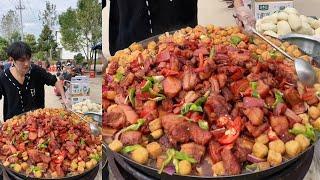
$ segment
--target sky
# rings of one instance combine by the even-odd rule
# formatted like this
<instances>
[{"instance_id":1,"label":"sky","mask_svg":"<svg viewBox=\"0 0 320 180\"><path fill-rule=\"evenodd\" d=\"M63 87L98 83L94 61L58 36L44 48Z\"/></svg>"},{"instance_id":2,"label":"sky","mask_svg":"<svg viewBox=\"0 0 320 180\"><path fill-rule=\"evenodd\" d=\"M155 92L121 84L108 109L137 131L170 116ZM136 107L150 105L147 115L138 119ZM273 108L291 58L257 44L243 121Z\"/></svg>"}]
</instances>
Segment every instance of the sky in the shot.
<instances>
[{"instance_id":1,"label":"sky","mask_svg":"<svg viewBox=\"0 0 320 180\"><path fill-rule=\"evenodd\" d=\"M39 19L39 14L41 10L42 12L45 8L46 1L50 1L49 2L56 5L57 14L60 14L65 11L70 7L75 8L77 4L77 0L21 0L22 5L26 8L22 11L23 27L24 34L26 34L30 33L36 35L37 38L41 32L42 28L42 23ZM15 10L17 14L20 18L19 13L19 11L16 11L15 7L19 4L19 0L0 0L0 18L1 18L10 10Z\"/></svg>"}]
</instances>

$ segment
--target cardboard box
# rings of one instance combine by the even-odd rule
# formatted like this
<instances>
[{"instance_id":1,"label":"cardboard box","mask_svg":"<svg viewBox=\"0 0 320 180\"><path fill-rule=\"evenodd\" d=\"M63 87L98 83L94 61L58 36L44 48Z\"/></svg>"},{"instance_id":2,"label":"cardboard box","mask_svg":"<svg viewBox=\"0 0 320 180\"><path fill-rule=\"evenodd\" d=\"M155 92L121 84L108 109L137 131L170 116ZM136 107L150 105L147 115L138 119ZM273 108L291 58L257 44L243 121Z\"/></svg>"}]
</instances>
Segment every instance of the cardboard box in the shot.
<instances>
[{"instance_id":1,"label":"cardboard box","mask_svg":"<svg viewBox=\"0 0 320 180\"><path fill-rule=\"evenodd\" d=\"M266 16L268 16L272 14L277 11L285 9L287 7L294 7L294 1L292 0L253 0L252 3L252 9L254 13L256 19L260 19Z\"/></svg>"},{"instance_id":2,"label":"cardboard box","mask_svg":"<svg viewBox=\"0 0 320 180\"><path fill-rule=\"evenodd\" d=\"M76 96L74 97L70 97L70 100L69 98L71 105L72 105L76 104L80 102L82 102L90 98L89 96Z\"/></svg>"},{"instance_id":3,"label":"cardboard box","mask_svg":"<svg viewBox=\"0 0 320 180\"><path fill-rule=\"evenodd\" d=\"M90 89L89 84L89 77L85 76L76 76L71 79L70 86L70 90L69 92L71 96L89 96Z\"/></svg>"}]
</instances>

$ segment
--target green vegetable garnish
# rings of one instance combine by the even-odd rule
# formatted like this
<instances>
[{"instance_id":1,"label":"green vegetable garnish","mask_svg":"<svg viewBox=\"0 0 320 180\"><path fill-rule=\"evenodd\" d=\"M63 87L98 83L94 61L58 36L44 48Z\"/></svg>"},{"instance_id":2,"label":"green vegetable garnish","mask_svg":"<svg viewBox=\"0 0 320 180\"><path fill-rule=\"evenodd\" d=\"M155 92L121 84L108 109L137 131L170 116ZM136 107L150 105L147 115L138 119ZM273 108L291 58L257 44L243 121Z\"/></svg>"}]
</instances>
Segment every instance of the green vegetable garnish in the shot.
<instances>
[{"instance_id":1,"label":"green vegetable garnish","mask_svg":"<svg viewBox=\"0 0 320 180\"><path fill-rule=\"evenodd\" d=\"M164 81L164 76L161 75L159 76L146 77L144 78L150 81L154 84L154 83L158 83L162 81L163 79Z\"/></svg>"},{"instance_id":2,"label":"green vegetable garnish","mask_svg":"<svg viewBox=\"0 0 320 180\"><path fill-rule=\"evenodd\" d=\"M254 172L259 171L259 169L257 165L256 164L252 164L250 165L246 165L245 168L247 171Z\"/></svg>"},{"instance_id":3,"label":"green vegetable garnish","mask_svg":"<svg viewBox=\"0 0 320 180\"><path fill-rule=\"evenodd\" d=\"M179 160L175 158L173 160L173 165L174 163L176 173L179 173Z\"/></svg>"},{"instance_id":4,"label":"green vegetable garnish","mask_svg":"<svg viewBox=\"0 0 320 180\"><path fill-rule=\"evenodd\" d=\"M158 173L161 174L161 173L167 164L168 165L172 160L175 167L177 173L179 170L179 168L175 166L178 166L178 160L185 160L191 163L197 163L197 161L196 160L185 153L183 152L177 151L174 149L168 149L166 153L166 158L163 162L160 169L159 169Z\"/></svg>"},{"instance_id":5,"label":"green vegetable garnish","mask_svg":"<svg viewBox=\"0 0 320 180\"><path fill-rule=\"evenodd\" d=\"M289 129L289 133L296 135L300 134L304 134L306 132L300 129L291 128L293 129Z\"/></svg>"},{"instance_id":6,"label":"green vegetable garnish","mask_svg":"<svg viewBox=\"0 0 320 180\"><path fill-rule=\"evenodd\" d=\"M195 104L191 104L190 109L188 110L198 112L203 112L202 107Z\"/></svg>"},{"instance_id":7,"label":"green vegetable garnish","mask_svg":"<svg viewBox=\"0 0 320 180\"><path fill-rule=\"evenodd\" d=\"M209 58L212 59L215 55L216 54L215 47L213 46L210 51L210 53Z\"/></svg>"},{"instance_id":8,"label":"green vegetable garnish","mask_svg":"<svg viewBox=\"0 0 320 180\"><path fill-rule=\"evenodd\" d=\"M80 140L80 145L85 145L85 141L82 137Z\"/></svg>"},{"instance_id":9,"label":"green vegetable garnish","mask_svg":"<svg viewBox=\"0 0 320 180\"><path fill-rule=\"evenodd\" d=\"M28 139L29 131L23 131L20 135L20 136L22 139L23 140L27 140Z\"/></svg>"},{"instance_id":10,"label":"green vegetable garnish","mask_svg":"<svg viewBox=\"0 0 320 180\"><path fill-rule=\"evenodd\" d=\"M151 89L153 85L151 81L149 80L147 80L145 84L142 88L141 91L144 92L149 92L149 89Z\"/></svg>"},{"instance_id":11,"label":"green vegetable garnish","mask_svg":"<svg viewBox=\"0 0 320 180\"><path fill-rule=\"evenodd\" d=\"M272 108L276 107L278 104L284 102L283 97L282 99L283 96L281 92L277 90L275 93L275 97L276 99L273 105L272 104Z\"/></svg>"},{"instance_id":12,"label":"green vegetable garnish","mask_svg":"<svg viewBox=\"0 0 320 180\"><path fill-rule=\"evenodd\" d=\"M132 106L135 107L135 89L134 88L130 88L129 90L128 97L129 95L129 100Z\"/></svg>"},{"instance_id":13,"label":"green vegetable garnish","mask_svg":"<svg viewBox=\"0 0 320 180\"><path fill-rule=\"evenodd\" d=\"M124 75L123 73L119 72L117 72L114 78L115 82L119 82L123 79Z\"/></svg>"},{"instance_id":14,"label":"green vegetable garnish","mask_svg":"<svg viewBox=\"0 0 320 180\"><path fill-rule=\"evenodd\" d=\"M200 128L205 130L209 130L208 122L204 120L200 120L199 122L198 120L198 124Z\"/></svg>"},{"instance_id":15,"label":"green vegetable garnish","mask_svg":"<svg viewBox=\"0 0 320 180\"><path fill-rule=\"evenodd\" d=\"M38 146L39 149L43 149L47 148L50 140L50 138L47 139L47 140L40 144Z\"/></svg>"},{"instance_id":16,"label":"green vegetable garnish","mask_svg":"<svg viewBox=\"0 0 320 180\"><path fill-rule=\"evenodd\" d=\"M125 146L121 151L121 152L126 154L135 150L143 146L139 145L138 143L137 145Z\"/></svg>"},{"instance_id":17,"label":"green vegetable garnish","mask_svg":"<svg viewBox=\"0 0 320 180\"><path fill-rule=\"evenodd\" d=\"M188 104L184 104L181 110L181 115L184 115L188 113L192 104L193 103L186 103Z\"/></svg>"},{"instance_id":18,"label":"green vegetable garnish","mask_svg":"<svg viewBox=\"0 0 320 180\"><path fill-rule=\"evenodd\" d=\"M185 160L191 163L197 163L197 161L193 158L191 157L187 154L183 152L177 151L176 151L174 155L174 159L175 158L179 160Z\"/></svg>"},{"instance_id":19,"label":"green vegetable garnish","mask_svg":"<svg viewBox=\"0 0 320 180\"><path fill-rule=\"evenodd\" d=\"M233 45L238 45L242 40L240 37L236 36L231 36L230 40Z\"/></svg>"},{"instance_id":20,"label":"green vegetable garnish","mask_svg":"<svg viewBox=\"0 0 320 180\"><path fill-rule=\"evenodd\" d=\"M314 142L315 142L317 138L316 134L317 132L310 124L306 124L305 126L306 130L305 131L300 129L293 128L289 130L289 134L290 133L295 135L302 134L306 137Z\"/></svg>"},{"instance_id":21,"label":"green vegetable garnish","mask_svg":"<svg viewBox=\"0 0 320 180\"><path fill-rule=\"evenodd\" d=\"M198 105L197 105L194 103L187 103L185 104L184 104L181 110L181 115L185 115L186 114L190 111L199 112L203 112L202 107Z\"/></svg>"},{"instance_id":22,"label":"green vegetable garnish","mask_svg":"<svg viewBox=\"0 0 320 180\"><path fill-rule=\"evenodd\" d=\"M250 44L254 44L254 36L250 36L249 38L249 42Z\"/></svg>"},{"instance_id":23,"label":"green vegetable garnish","mask_svg":"<svg viewBox=\"0 0 320 180\"><path fill-rule=\"evenodd\" d=\"M158 94L159 96L154 98L150 98L148 99L154 101L158 102L164 100L166 97L164 95L160 94Z\"/></svg>"},{"instance_id":24,"label":"green vegetable garnish","mask_svg":"<svg viewBox=\"0 0 320 180\"><path fill-rule=\"evenodd\" d=\"M256 98L260 98L260 96L257 90L257 86L258 86L257 82L250 82L250 85L253 92L252 91L252 96Z\"/></svg>"},{"instance_id":25,"label":"green vegetable garnish","mask_svg":"<svg viewBox=\"0 0 320 180\"><path fill-rule=\"evenodd\" d=\"M306 127L306 131L304 135L308 138L314 142L316 141L316 136L314 128L309 124L306 124L305 127Z\"/></svg>"},{"instance_id":26,"label":"green vegetable garnish","mask_svg":"<svg viewBox=\"0 0 320 180\"><path fill-rule=\"evenodd\" d=\"M31 166L31 170L32 172L36 172L41 171L42 173L42 169L40 167L36 166Z\"/></svg>"},{"instance_id":27,"label":"green vegetable garnish","mask_svg":"<svg viewBox=\"0 0 320 180\"><path fill-rule=\"evenodd\" d=\"M166 158L161 165L160 169L159 169L158 173L161 174L166 165L168 165L173 158L175 154L176 151L173 149L168 149L166 153Z\"/></svg>"},{"instance_id":28,"label":"green vegetable garnish","mask_svg":"<svg viewBox=\"0 0 320 180\"><path fill-rule=\"evenodd\" d=\"M196 100L194 104L199 105L197 106L202 106L206 101L209 95L210 95L210 91L207 91L204 95Z\"/></svg>"},{"instance_id":29,"label":"green vegetable garnish","mask_svg":"<svg viewBox=\"0 0 320 180\"><path fill-rule=\"evenodd\" d=\"M101 158L101 156L97 153L93 153L95 154L91 154L89 157L92 159L95 159L98 163L99 161Z\"/></svg>"},{"instance_id":30,"label":"green vegetable garnish","mask_svg":"<svg viewBox=\"0 0 320 180\"><path fill-rule=\"evenodd\" d=\"M181 110L181 114L184 115L190 111L201 112L203 112L202 106L206 101L210 93L210 91L207 91L204 96L201 97L196 100L195 103L185 103L182 108Z\"/></svg>"},{"instance_id":31,"label":"green vegetable garnish","mask_svg":"<svg viewBox=\"0 0 320 180\"><path fill-rule=\"evenodd\" d=\"M126 129L122 132L130 130L135 131L137 130L144 124L145 120L143 119L139 119L138 118L137 123L131 125L125 128Z\"/></svg>"},{"instance_id":32,"label":"green vegetable garnish","mask_svg":"<svg viewBox=\"0 0 320 180\"><path fill-rule=\"evenodd\" d=\"M41 144L38 146L41 150L41 147L43 149L47 148L47 145L45 144Z\"/></svg>"},{"instance_id":33,"label":"green vegetable garnish","mask_svg":"<svg viewBox=\"0 0 320 180\"><path fill-rule=\"evenodd\" d=\"M273 50L269 52L269 56L270 55L272 59L274 59L278 56L277 55L275 50Z\"/></svg>"},{"instance_id":34,"label":"green vegetable garnish","mask_svg":"<svg viewBox=\"0 0 320 180\"><path fill-rule=\"evenodd\" d=\"M206 102L207 98L208 97L201 96L203 97L198 98L195 102L194 104L200 106L201 106Z\"/></svg>"}]
</instances>

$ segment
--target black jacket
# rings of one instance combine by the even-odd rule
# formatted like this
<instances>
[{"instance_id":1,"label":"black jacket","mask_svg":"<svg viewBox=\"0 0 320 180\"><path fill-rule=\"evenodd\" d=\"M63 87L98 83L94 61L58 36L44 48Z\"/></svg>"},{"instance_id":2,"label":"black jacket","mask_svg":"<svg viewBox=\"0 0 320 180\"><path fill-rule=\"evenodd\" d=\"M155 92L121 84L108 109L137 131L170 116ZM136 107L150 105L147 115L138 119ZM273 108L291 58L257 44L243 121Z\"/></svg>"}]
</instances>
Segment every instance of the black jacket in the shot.
<instances>
[{"instance_id":1,"label":"black jacket","mask_svg":"<svg viewBox=\"0 0 320 180\"><path fill-rule=\"evenodd\" d=\"M131 43L140 41L149 37L157 35L165 32L179 29L188 26L193 27L197 25L197 0L111 0L110 7L109 32L109 40L110 52L112 55L118 50L128 47Z\"/></svg>"},{"instance_id":2,"label":"black jacket","mask_svg":"<svg viewBox=\"0 0 320 180\"><path fill-rule=\"evenodd\" d=\"M44 84L54 86L57 80L55 76L49 73L44 69L36 65L31 65L30 72L26 74L25 79L23 85L21 84L14 78L9 69L3 70L5 71L0 72L0 99L4 96L3 117L5 121L10 118L16 115L32 110L40 108L44 108L45 103L45 99Z\"/></svg>"}]
</instances>

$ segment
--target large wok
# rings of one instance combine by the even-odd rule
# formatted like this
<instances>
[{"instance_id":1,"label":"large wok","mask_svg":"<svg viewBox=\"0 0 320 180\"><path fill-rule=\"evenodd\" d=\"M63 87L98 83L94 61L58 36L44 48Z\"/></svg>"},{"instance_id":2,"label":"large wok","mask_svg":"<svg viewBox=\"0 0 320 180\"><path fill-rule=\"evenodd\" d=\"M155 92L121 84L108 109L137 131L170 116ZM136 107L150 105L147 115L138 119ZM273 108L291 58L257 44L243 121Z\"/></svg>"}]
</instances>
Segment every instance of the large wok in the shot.
<instances>
[{"instance_id":1,"label":"large wok","mask_svg":"<svg viewBox=\"0 0 320 180\"><path fill-rule=\"evenodd\" d=\"M112 154L114 157L116 161L120 162L121 165L126 163L121 163L121 162L125 162L127 163L138 170L139 170L155 178L160 179L170 179L174 180L203 179L222 179L245 180L249 180L247 179L254 180L263 179L282 170L290 165L294 163L300 158L305 155L309 153L313 153L316 142L315 142L309 146L306 150L294 158L288 160L277 166L269 168L269 169L257 172L245 173L237 175L229 176L219 176L215 177L211 176L193 176L195 175L184 176L176 174L170 175L164 172L163 173L159 174L157 169L152 167L140 164L137 163L130 158L122 154L111 151L107 146L107 154ZM137 43L142 44L143 47L146 47L149 42L153 41L157 42L160 35L157 35L139 42ZM136 172L135 172L138 177L143 175ZM170 34L172 34L176 31L171 31ZM131 168L128 165L127 168Z\"/></svg>"},{"instance_id":2,"label":"large wok","mask_svg":"<svg viewBox=\"0 0 320 180\"><path fill-rule=\"evenodd\" d=\"M100 160L92 169L88 170L80 174L74 175L68 175L64 177L62 177L57 179L63 180L77 180L81 179L86 176L90 175L93 171L98 171L100 166L104 167L106 163L106 150L104 146L103 147L103 151L102 156ZM32 178L23 173L18 173L12 169L8 167L3 166L2 162L1 164L0 162L1 172L3 171L3 168L7 173L19 178L24 179L36 180L45 179L56 179L58 178ZM26 112L19 115L17 116L21 116L26 114ZM2 124L0 124L0 129L2 126ZM2 173L1 174L2 176Z\"/></svg>"}]
</instances>

